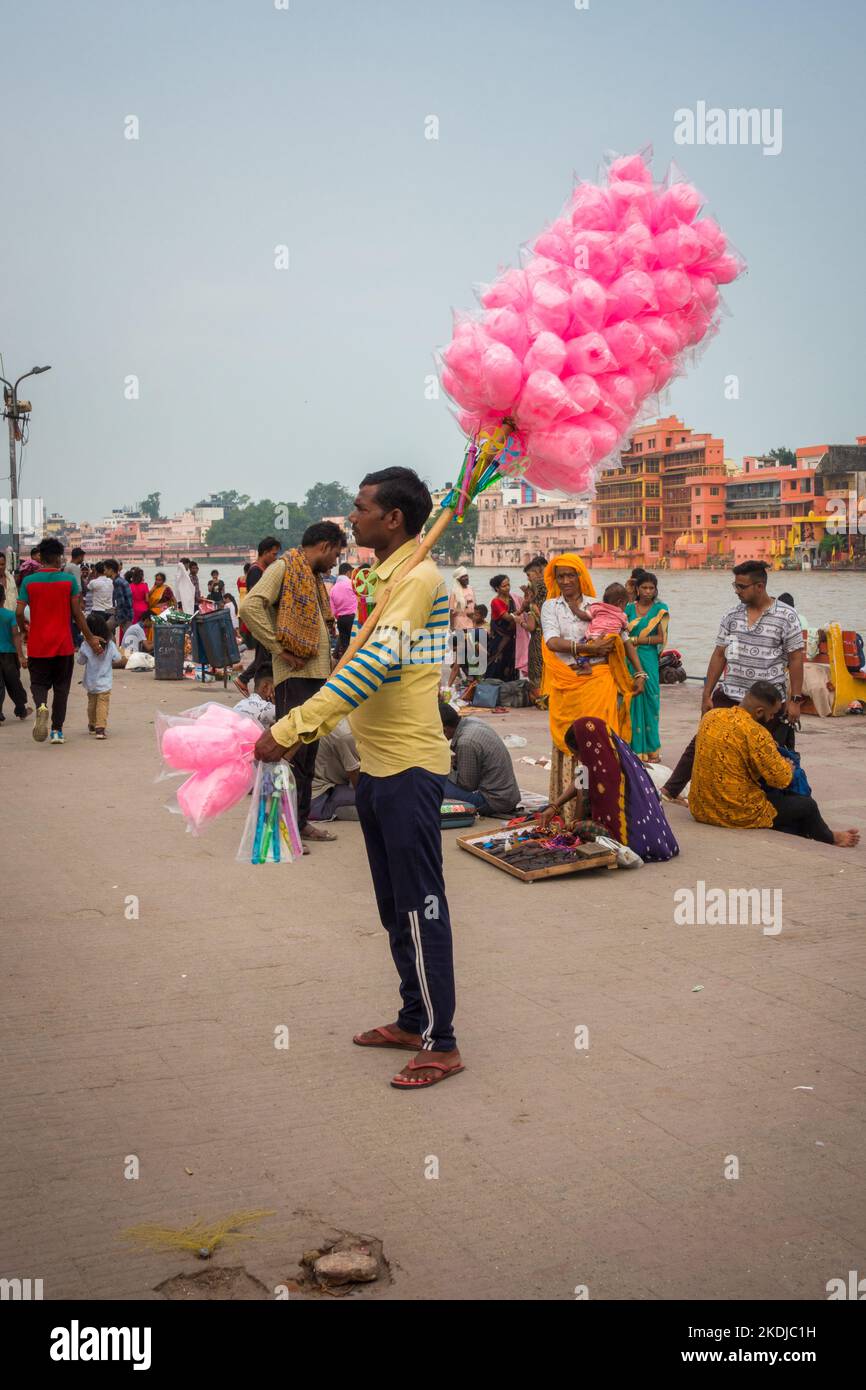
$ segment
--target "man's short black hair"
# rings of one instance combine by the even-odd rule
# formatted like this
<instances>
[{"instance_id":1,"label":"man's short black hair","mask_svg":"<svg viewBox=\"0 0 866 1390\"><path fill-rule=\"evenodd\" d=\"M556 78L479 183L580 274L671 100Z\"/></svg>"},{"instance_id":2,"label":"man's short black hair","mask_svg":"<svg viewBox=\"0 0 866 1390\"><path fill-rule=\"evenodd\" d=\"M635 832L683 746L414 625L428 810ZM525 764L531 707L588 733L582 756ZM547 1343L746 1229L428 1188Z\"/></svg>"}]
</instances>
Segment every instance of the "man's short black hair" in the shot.
<instances>
[{"instance_id":1,"label":"man's short black hair","mask_svg":"<svg viewBox=\"0 0 866 1390\"><path fill-rule=\"evenodd\" d=\"M82 547L74 547L71 552L71 557L73 561L77 561L79 557L84 558L85 553Z\"/></svg>"},{"instance_id":2,"label":"man's short black hair","mask_svg":"<svg viewBox=\"0 0 866 1390\"><path fill-rule=\"evenodd\" d=\"M792 608L796 607L793 596L790 593L786 592L778 595L778 601Z\"/></svg>"},{"instance_id":3,"label":"man's short black hair","mask_svg":"<svg viewBox=\"0 0 866 1390\"><path fill-rule=\"evenodd\" d=\"M401 467L391 467L377 472L368 473L361 481L360 486L376 486L376 503L385 512L399 508L402 514L407 534L414 538L420 533L433 508L433 502L428 488L413 470Z\"/></svg>"},{"instance_id":4,"label":"man's short black hair","mask_svg":"<svg viewBox=\"0 0 866 1390\"><path fill-rule=\"evenodd\" d=\"M60 541L55 537L46 537L40 543L38 547L38 554L43 561L53 561L64 553L64 547Z\"/></svg>"},{"instance_id":5,"label":"man's short black hair","mask_svg":"<svg viewBox=\"0 0 866 1390\"><path fill-rule=\"evenodd\" d=\"M453 705L444 701L439 701L439 711L443 727L447 729L452 729L457 727L460 722L460 715Z\"/></svg>"},{"instance_id":6,"label":"man's short black hair","mask_svg":"<svg viewBox=\"0 0 866 1390\"><path fill-rule=\"evenodd\" d=\"M259 541L257 551L259 556L275 548L282 549L281 542L276 538L272 536L268 536Z\"/></svg>"},{"instance_id":7,"label":"man's short black hair","mask_svg":"<svg viewBox=\"0 0 866 1390\"><path fill-rule=\"evenodd\" d=\"M783 697L779 689L770 681L762 679L753 683L749 689L748 694L763 704L776 705L782 703Z\"/></svg>"},{"instance_id":8,"label":"man's short black hair","mask_svg":"<svg viewBox=\"0 0 866 1390\"><path fill-rule=\"evenodd\" d=\"M339 567L339 575L342 576L351 574L354 570L354 566L348 562L344 562Z\"/></svg>"},{"instance_id":9,"label":"man's short black hair","mask_svg":"<svg viewBox=\"0 0 866 1390\"><path fill-rule=\"evenodd\" d=\"M120 572L120 567L118 561L114 559L106 559L104 563L106 570L110 570L113 569L118 575Z\"/></svg>"},{"instance_id":10,"label":"man's short black hair","mask_svg":"<svg viewBox=\"0 0 866 1390\"><path fill-rule=\"evenodd\" d=\"M548 561L543 555L536 555L527 562L523 569L524 573L528 574L530 570L539 568L543 570L546 569Z\"/></svg>"},{"instance_id":11,"label":"man's short black hair","mask_svg":"<svg viewBox=\"0 0 866 1390\"><path fill-rule=\"evenodd\" d=\"M302 546L313 546L323 543L330 545L338 545L342 548L346 543L346 535L336 523L329 521L320 521L309 526L304 532L301 539Z\"/></svg>"},{"instance_id":12,"label":"man's short black hair","mask_svg":"<svg viewBox=\"0 0 866 1390\"><path fill-rule=\"evenodd\" d=\"M752 577L754 581L766 584L767 578L767 568L765 563L755 559L745 561L733 567L733 574L739 576L748 576Z\"/></svg>"}]
</instances>

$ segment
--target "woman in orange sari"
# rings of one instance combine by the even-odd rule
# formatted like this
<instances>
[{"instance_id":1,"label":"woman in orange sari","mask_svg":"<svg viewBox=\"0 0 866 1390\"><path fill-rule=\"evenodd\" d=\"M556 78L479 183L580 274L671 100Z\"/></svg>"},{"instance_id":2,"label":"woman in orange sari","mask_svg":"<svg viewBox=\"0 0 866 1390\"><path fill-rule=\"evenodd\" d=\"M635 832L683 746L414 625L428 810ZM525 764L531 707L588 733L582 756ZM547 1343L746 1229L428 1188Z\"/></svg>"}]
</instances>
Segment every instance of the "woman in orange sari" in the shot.
<instances>
[{"instance_id":1,"label":"woman in orange sari","mask_svg":"<svg viewBox=\"0 0 866 1390\"><path fill-rule=\"evenodd\" d=\"M544 580L548 596L541 609L542 651L544 666L543 692L547 697L551 734L553 742L549 798L556 801L574 783L578 764L564 738L576 719L587 718L600 720L627 742L630 736L629 704L632 696L642 690L646 675L630 676L621 637L611 635L593 643L584 640L588 624L577 616L583 598L596 596L590 572L578 554L567 553L554 557L547 565ZM588 659L578 667L578 658ZM574 802L567 804L574 811Z\"/></svg>"}]
</instances>

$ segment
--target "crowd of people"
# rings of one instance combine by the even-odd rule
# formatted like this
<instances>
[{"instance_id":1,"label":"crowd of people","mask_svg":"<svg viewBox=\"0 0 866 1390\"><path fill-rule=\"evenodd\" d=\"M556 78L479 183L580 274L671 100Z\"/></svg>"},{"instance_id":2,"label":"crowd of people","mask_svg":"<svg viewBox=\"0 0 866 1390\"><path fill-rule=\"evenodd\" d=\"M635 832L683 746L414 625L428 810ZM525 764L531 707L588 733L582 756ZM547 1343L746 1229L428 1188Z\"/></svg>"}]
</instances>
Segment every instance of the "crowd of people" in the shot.
<instances>
[{"instance_id":1,"label":"crowd of people","mask_svg":"<svg viewBox=\"0 0 866 1390\"><path fill-rule=\"evenodd\" d=\"M264 762L290 758L296 783L298 822L304 843L334 841L329 822L359 820L381 919L389 935L402 1001L396 1021L354 1035L358 1047L406 1049L415 1055L391 1082L401 1090L429 1087L464 1070L453 1029L454 987L450 922L443 875L440 818L444 802L461 801L482 816L512 818L522 806L510 750L494 727L472 713L470 666L480 663L486 683L522 681L529 700L546 711L552 743L549 803L536 814L542 823L591 821L640 863L667 861L680 852L663 804L686 801L696 821L727 828L769 828L843 847L858 843L858 831L829 829L808 787L794 744L803 691L804 635L794 606L767 594L767 569L755 560L734 567L735 605L723 616L706 676L699 729L659 790L650 774L661 755L659 663L671 619L654 574L639 568L597 596L588 565L574 552L530 559L519 594L504 574L493 576L490 608L477 602L466 567L456 568L449 594L432 559L419 553L417 539L433 509L428 489L410 469L390 468L363 478L350 519L356 543L376 556L361 577L339 561L348 537L332 520L308 526L299 545L284 551L276 537L264 537L238 585L239 606L214 569L202 594L195 561L180 561L172 589L159 571L150 587L137 566L124 573L112 558L89 566L79 550L65 563L61 542L47 537L14 576L0 564L0 696L8 693L18 720L35 713L33 738L61 744L75 658L83 669L87 729L97 739L105 738L113 671L126 663L129 633L146 641L148 624L175 604L188 613L231 606L251 657L234 684L264 728L255 753ZM378 620L377 595L389 589L388 606ZM29 675L32 706L22 683L22 670Z\"/></svg>"}]
</instances>

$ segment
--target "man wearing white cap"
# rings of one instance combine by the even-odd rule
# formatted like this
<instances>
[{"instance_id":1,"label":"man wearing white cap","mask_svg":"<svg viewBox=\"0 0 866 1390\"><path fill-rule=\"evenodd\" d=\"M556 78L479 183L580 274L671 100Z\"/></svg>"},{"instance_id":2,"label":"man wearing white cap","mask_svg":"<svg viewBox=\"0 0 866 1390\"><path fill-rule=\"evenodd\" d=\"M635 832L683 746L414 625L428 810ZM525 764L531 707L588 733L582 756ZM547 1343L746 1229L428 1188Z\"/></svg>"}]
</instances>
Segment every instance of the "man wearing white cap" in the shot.
<instances>
[{"instance_id":1,"label":"man wearing white cap","mask_svg":"<svg viewBox=\"0 0 866 1390\"><path fill-rule=\"evenodd\" d=\"M475 625L474 619L475 597L474 592L469 583L469 572L465 567L460 566L454 570L449 602L449 616L451 629L454 633L471 630ZM458 646L460 638L452 638L453 661L449 678L449 685L454 683L465 654Z\"/></svg>"}]
</instances>

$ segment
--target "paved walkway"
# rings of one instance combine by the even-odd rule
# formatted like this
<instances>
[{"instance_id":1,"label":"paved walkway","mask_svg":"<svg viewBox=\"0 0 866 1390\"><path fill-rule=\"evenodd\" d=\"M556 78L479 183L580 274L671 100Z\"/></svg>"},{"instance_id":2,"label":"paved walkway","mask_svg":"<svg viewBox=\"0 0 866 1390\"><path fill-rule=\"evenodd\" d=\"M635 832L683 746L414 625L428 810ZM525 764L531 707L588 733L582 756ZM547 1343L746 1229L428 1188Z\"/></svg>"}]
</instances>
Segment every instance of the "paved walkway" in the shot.
<instances>
[{"instance_id":1,"label":"paved walkway","mask_svg":"<svg viewBox=\"0 0 866 1390\"><path fill-rule=\"evenodd\" d=\"M155 784L154 710L179 710L203 698L203 688L120 674L113 699L109 741L86 738L83 694L74 689L65 747L38 746L9 716L0 734L5 786L2 1058L5 1088L0 1276L43 1278L45 1297L148 1298L164 1279L208 1268L190 1255L127 1249L122 1230L146 1221L173 1228L247 1209L270 1209L254 1240L218 1252L211 1265L242 1265L270 1290L294 1275L300 1254L341 1229L381 1237L395 1282L366 1289L363 1298L570 1299L582 1284L593 1298L824 1299L827 1280L866 1267L863 1132L866 849L848 852L765 832L714 832L671 810L683 855L670 864L525 886L462 853L448 835L445 870L456 933L459 1036L468 1071L428 1094L399 1094L385 1084L403 1055L353 1049L351 1033L395 1017L395 982L356 824L294 866L260 869L234 862L243 816L238 810L195 840L163 808L171 784ZM866 720L808 721L799 747L823 811L832 826L862 822ZM709 887L782 888L784 927L675 925L673 893L701 880ZM665 761L672 763L695 726L697 687L664 690ZM496 727L526 735L529 756L548 751L545 717L534 711L504 715ZM543 791L547 776L518 762L521 785ZM139 1179L124 1178L130 1155L139 1159ZM273 1046L280 1027L289 1028L289 1050ZM579 1027L588 1029L589 1048L574 1047Z\"/></svg>"}]
</instances>

